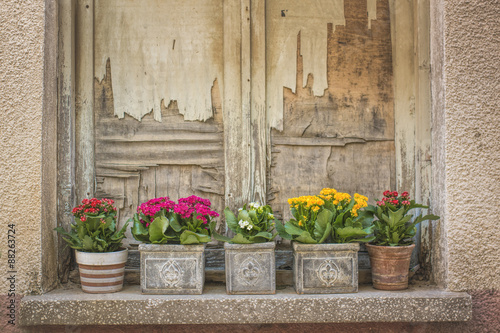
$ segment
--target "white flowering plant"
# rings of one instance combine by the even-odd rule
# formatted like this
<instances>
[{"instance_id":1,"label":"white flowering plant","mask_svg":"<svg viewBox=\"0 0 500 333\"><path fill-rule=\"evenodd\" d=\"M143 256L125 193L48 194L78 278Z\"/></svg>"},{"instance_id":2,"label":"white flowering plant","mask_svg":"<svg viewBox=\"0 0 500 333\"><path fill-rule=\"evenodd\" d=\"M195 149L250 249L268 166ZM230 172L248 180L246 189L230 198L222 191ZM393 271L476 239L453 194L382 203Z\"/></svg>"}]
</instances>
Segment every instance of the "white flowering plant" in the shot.
<instances>
[{"instance_id":1,"label":"white flowering plant","mask_svg":"<svg viewBox=\"0 0 500 333\"><path fill-rule=\"evenodd\" d=\"M257 202L251 202L238 209L238 213L236 216L227 206L224 211L226 223L229 229L233 231L236 235L232 238L226 237L218 234L214 232L213 235L216 240L238 244L247 244L268 242L273 241L277 234L272 232L275 230L275 218L272 210L269 205L261 205Z\"/></svg>"}]
</instances>

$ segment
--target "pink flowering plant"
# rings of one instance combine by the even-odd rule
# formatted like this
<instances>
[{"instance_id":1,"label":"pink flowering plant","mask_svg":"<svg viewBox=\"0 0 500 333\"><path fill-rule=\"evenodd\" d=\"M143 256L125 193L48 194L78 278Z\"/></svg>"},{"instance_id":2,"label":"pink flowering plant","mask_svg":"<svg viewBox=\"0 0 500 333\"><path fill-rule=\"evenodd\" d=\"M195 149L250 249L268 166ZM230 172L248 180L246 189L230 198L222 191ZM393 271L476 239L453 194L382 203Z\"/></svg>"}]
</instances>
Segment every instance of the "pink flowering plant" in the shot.
<instances>
[{"instance_id":1,"label":"pink flowering plant","mask_svg":"<svg viewBox=\"0 0 500 333\"><path fill-rule=\"evenodd\" d=\"M113 205L114 201L110 199L99 199L94 198L90 199L83 199L82 204L75 207L72 212L75 218L75 223L71 225L71 229L68 233L61 227L54 229L65 237L62 238L68 243L70 247L83 252L113 252L119 250L122 246L122 240L125 236L125 232L128 225L128 221L120 230L117 230L116 221L116 209Z\"/></svg>"},{"instance_id":2,"label":"pink flowering plant","mask_svg":"<svg viewBox=\"0 0 500 333\"><path fill-rule=\"evenodd\" d=\"M132 234L135 239L145 243L160 244L173 243L186 245L193 244L208 243L211 239L211 235L215 222L210 220L220 215L210 209L211 204L210 200L194 196L179 199L177 204L168 197L154 198L142 204L137 208L137 212L132 219L133 221Z\"/></svg>"},{"instance_id":3,"label":"pink flowering plant","mask_svg":"<svg viewBox=\"0 0 500 333\"><path fill-rule=\"evenodd\" d=\"M420 214L409 214L410 211L416 208L421 208L426 209L429 207L424 205L415 203L415 200L411 200L408 192L404 192L400 195L395 191L388 191L383 192L384 197L379 201L377 201L376 206L370 205L364 209L363 213L371 215L377 218L374 222L374 233L375 239L373 242L374 245L386 246L404 246L413 244L413 238L416 233L416 225L425 220L438 220L439 216L429 214L422 217Z\"/></svg>"}]
</instances>

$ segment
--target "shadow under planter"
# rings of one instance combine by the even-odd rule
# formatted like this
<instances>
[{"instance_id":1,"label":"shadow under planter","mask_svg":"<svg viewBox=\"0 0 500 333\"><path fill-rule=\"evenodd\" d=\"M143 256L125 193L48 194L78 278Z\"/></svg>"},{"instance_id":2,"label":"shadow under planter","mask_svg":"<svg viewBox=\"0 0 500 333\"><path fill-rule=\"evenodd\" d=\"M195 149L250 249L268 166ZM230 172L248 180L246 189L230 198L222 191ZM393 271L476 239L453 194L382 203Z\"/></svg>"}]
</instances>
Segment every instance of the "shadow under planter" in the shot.
<instances>
[{"instance_id":1,"label":"shadow under planter","mask_svg":"<svg viewBox=\"0 0 500 333\"><path fill-rule=\"evenodd\" d=\"M234 244L224 243L225 255L226 279L226 288L227 294L275 294L276 290L275 257L275 242L265 242L267 243L245 244Z\"/></svg>"},{"instance_id":2,"label":"shadow under planter","mask_svg":"<svg viewBox=\"0 0 500 333\"><path fill-rule=\"evenodd\" d=\"M139 247L141 267L140 271L141 279L141 290L143 294L202 294L205 277L205 245L194 245L140 244Z\"/></svg>"},{"instance_id":3,"label":"shadow under planter","mask_svg":"<svg viewBox=\"0 0 500 333\"><path fill-rule=\"evenodd\" d=\"M293 272L295 290L299 294L318 294L341 293L353 293L358 291L358 257L359 243L333 244L305 244L293 242L294 263Z\"/></svg>"}]
</instances>

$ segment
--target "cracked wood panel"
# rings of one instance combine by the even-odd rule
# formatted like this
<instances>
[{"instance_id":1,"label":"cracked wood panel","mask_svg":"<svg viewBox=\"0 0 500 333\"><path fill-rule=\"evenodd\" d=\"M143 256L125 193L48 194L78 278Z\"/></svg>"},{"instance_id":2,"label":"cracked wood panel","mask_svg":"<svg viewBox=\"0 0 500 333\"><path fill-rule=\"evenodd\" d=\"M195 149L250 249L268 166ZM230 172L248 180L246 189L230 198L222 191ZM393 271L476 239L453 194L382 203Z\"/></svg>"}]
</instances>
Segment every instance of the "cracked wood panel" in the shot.
<instances>
[{"instance_id":1,"label":"cracked wood panel","mask_svg":"<svg viewBox=\"0 0 500 333\"><path fill-rule=\"evenodd\" d=\"M291 68L296 68L294 87L280 86L283 91L283 130L271 129L271 161L268 171L268 202L286 219L290 217L287 201L290 197L318 193L323 187L331 187L350 193L357 192L368 196L372 201L385 190L395 187L394 106L391 35L388 0L376 1L376 15L371 8L373 2L364 0L353 0L343 2L344 24L335 26L336 22L323 22L319 20L325 46L327 87L321 96L317 96L313 86L318 76L306 70L302 46L304 36L300 30L295 37L296 42L293 54L296 64ZM269 20L268 34L278 33L283 29L275 26L292 24L276 20ZM300 22L306 20L314 21L315 17L303 16L299 13L291 18L282 17L283 21L291 20ZM278 51L271 45L267 45L268 55ZM331 1L332 6L336 7L337 1ZM268 41L279 37L267 37ZM287 4L289 13L292 4Z\"/></svg>"},{"instance_id":2,"label":"cracked wood panel","mask_svg":"<svg viewBox=\"0 0 500 333\"><path fill-rule=\"evenodd\" d=\"M127 114L122 120L114 115L113 102L115 97L112 87L112 68L111 61L107 61L106 73L102 82L95 78L95 128L96 142L95 149L96 171L96 196L113 198L119 210L119 224L123 225L135 212L138 205L154 197L167 196L174 200L193 194L210 199L216 211L222 211L224 207L224 161L222 112L220 91L216 80L211 92L213 117L205 122L195 121L186 121L180 113L175 101L166 106L162 102L161 109L161 122L156 121L151 113L144 116L140 122ZM128 230L127 239L129 244L136 243Z\"/></svg>"}]
</instances>

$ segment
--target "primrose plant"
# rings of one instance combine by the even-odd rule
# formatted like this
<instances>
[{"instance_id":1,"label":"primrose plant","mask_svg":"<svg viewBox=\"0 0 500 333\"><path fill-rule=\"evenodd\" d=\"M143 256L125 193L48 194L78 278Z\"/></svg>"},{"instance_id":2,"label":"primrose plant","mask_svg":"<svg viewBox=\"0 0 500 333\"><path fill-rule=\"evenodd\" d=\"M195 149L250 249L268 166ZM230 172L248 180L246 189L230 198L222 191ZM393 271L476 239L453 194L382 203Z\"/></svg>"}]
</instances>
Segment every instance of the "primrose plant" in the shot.
<instances>
[{"instance_id":1,"label":"primrose plant","mask_svg":"<svg viewBox=\"0 0 500 333\"><path fill-rule=\"evenodd\" d=\"M238 213L236 216L227 206L224 211L227 227L236 234L233 238L223 236L214 232L213 235L216 240L238 244L243 244L262 243L272 241L278 234L274 233L275 225L273 211L269 205L265 205L261 206L258 202L251 202L238 209Z\"/></svg>"}]
</instances>

